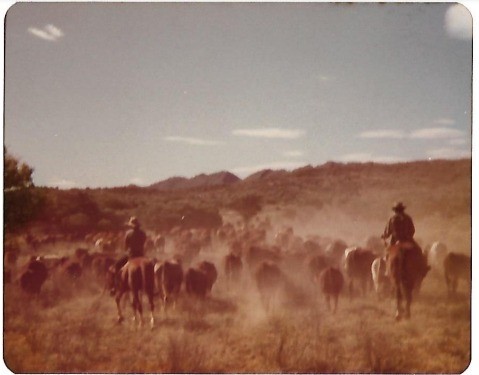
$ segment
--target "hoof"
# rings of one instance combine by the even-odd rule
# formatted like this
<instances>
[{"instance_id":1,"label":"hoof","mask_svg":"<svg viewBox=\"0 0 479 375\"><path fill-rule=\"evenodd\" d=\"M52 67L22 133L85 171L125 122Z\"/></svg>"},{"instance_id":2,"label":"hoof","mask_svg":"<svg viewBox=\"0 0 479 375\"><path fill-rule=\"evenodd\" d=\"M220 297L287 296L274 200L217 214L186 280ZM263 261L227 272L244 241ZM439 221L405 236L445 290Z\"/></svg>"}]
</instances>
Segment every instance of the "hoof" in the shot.
<instances>
[{"instance_id":1,"label":"hoof","mask_svg":"<svg viewBox=\"0 0 479 375\"><path fill-rule=\"evenodd\" d=\"M396 313L395 318L396 321L400 321L402 319L402 315L400 313Z\"/></svg>"},{"instance_id":2,"label":"hoof","mask_svg":"<svg viewBox=\"0 0 479 375\"><path fill-rule=\"evenodd\" d=\"M124 320L124 318L122 317L118 317L117 322L119 324L121 324Z\"/></svg>"}]
</instances>

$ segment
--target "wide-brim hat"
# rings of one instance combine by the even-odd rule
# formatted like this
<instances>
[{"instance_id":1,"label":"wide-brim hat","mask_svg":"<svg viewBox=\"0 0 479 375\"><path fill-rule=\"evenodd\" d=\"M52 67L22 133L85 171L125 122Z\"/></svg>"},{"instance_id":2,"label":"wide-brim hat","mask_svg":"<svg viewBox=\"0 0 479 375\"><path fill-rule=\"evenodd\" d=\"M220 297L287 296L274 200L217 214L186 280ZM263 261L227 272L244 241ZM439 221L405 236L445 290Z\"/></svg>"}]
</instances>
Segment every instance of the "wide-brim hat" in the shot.
<instances>
[{"instance_id":1,"label":"wide-brim hat","mask_svg":"<svg viewBox=\"0 0 479 375\"><path fill-rule=\"evenodd\" d=\"M405 209L407 207L405 206L404 206L402 202L397 202L393 205L392 209L396 211L401 211Z\"/></svg>"},{"instance_id":2,"label":"wide-brim hat","mask_svg":"<svg viewBox=\"0 0 479 375\"><path fill-rule=\"evenodd\" d=\"M127 224L127 225L131 227L139 227L140 225L139 221L138 220L135 216L134 216L130 217L130 218Z\"/></svg>"}]
</instances>

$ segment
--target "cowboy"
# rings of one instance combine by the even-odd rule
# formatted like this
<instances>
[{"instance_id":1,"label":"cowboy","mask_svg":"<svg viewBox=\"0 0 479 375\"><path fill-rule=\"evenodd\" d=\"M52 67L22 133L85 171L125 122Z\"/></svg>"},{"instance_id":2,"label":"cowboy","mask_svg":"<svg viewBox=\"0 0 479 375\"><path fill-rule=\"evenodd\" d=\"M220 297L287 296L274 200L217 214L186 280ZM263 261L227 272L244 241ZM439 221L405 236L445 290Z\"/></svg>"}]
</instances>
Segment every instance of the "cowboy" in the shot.
<instances>
[{"instance_id":1,"label":"cowboy","mask_svg":"<svg viewBox=\"0 0 479 375\"><path fill-rule=\"evenodd\" d=\"M146 240L146 235L144 231L140 227L140 223L136 217L131 217L128 224L132 229L127 232L125 239L125 247L129 257L130 258L140 257L144 255L144 247Z\"/></svg>"},{"instance_id":2,"label":"cowboy","mask_svg":"<svg viewBox=\"0 0 479 375\"><path fill-rule=\"evenodd\" d=\"M394 212L393 216L389 220L383 234L380 238L386 239L391 236L390 244L393 245L398 241L403 242L414 242L413 237L415 233L415 228L411 217L404 212L406 207L400 202L398 202L393 205L392 209Z\"/></svg>"},{"instance_id":3,"label":"cowboy","mask_svg":"<svg viewBox=\"0 0 479 375\"><path fill-rule=\"evenodd\" d=\"M144 256L144 247L146 240L146 235L144 231L140 228L140 224L137 218L134 216L132 216L127 224L131 229L126 233L125 240L125 249L127 254L123 256L116 262L115 267L117 271L125 264L127 263L128 259Z\"/></svg>"}]
</instances>

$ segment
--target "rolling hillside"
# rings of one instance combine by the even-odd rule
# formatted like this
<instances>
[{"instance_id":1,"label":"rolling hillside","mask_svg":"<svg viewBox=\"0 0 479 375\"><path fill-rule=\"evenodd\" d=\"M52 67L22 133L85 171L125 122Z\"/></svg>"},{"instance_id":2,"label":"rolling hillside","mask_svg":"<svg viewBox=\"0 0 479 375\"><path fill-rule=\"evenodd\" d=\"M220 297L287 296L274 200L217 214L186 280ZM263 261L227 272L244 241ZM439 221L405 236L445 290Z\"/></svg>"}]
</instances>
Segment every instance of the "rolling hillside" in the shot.
<instances>
[{"instance_id":1,"label":"rolling hillside","mask_svg":"<svg viewBox=\"0 0 479 375\"><path fill-rule=\"evenodd\" d=\"M390 207L395 200L403 201L416 223L417 237L425 242L430 242L440 239L454 244L462 251L469 251L471 244L471 159L456 160L440 160L390 164L364 163L327 163L316 167L308 166L289 172L268 170L256 173L242 180L226 171L211 175L201 175L191 179L175 178L159 182L148 187L123 187L103 189L78 189L64 190L41 188L47 200L43 213L29 229L35 231L88 231L101 229L122 230L129 215L139 216L148 230L168 229L186 223L180 219L185 216L191 218L189 226L217 226L225 219L224 214L231 211L246 215L253 220L255 215L261 218L268 217L276 227L292 224L298 233L315 233L325 236L343 238L348 241L359 242L369 235L381 233L385 223L391 212ZM248 202L255 202L259 209L251 210Z\"/></svg>"}]
</instances>

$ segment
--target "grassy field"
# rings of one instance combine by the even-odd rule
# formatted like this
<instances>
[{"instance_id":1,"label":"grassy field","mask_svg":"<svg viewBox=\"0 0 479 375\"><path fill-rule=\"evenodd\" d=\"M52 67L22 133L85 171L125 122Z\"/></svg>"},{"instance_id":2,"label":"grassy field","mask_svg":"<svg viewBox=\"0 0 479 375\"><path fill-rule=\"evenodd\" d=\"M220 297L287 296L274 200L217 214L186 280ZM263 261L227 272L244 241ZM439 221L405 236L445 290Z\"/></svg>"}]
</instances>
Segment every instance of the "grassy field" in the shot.
<instances>
[{"instance_id":1,"label":"grassy field","mask_svg":"<svg viewBox=\"0 0 479 375\"><path fill-rule=\"evenodd\" d=\"M117 373L169 372L174 373L278 373L282 372L319 373L460 373L468 366L471 355L471 325L469 287L464 284L460 285L460 292L454 299L448 298L443 279L431 273L425 281L420 295L413 303L411 321L394 322L394 302L392 298L380 300L372 293L363 298L350 299L345 293L341 296L337 313L330 313L316 291L306 287L308 299L298 304L277 301L270 312L265 311L250 280L246 278L236 289L227 289L221 279L213 290L213 295L205 301L192 300L183 295L175 311L168 311L167 315L157 306L155 327L151 330L148 324L139 327L129 320L120 325L116 324L116 308L112 298L93 283L75 287L66 283L54 284L51 280L46 283L43 295L31 300L13 285L6 286L4 300L4 361L13 372L82 373L86 372ZM131 310L128 305L125 310L131 315Z\"/></svg>"}]
</instances>

